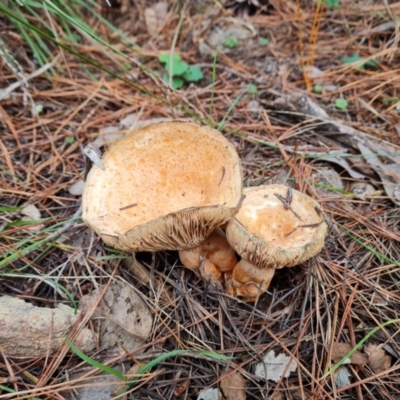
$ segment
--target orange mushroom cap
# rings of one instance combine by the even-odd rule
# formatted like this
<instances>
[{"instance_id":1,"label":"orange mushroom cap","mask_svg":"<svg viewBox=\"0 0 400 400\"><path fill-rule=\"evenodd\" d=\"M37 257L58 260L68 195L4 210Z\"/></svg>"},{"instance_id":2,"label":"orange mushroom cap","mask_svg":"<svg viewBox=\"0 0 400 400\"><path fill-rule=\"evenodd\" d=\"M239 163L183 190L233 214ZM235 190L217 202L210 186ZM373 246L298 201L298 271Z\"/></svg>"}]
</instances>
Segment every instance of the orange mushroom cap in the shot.
<instances>
[{"instance_id":1,"label":"orange mushroom cap","mask_svg":"<svg viewBox=\"0 0 400 400\"><path fill-rule=\"evenodd\" d=\"M242 174L240 160L234 148L226 138L214 129L185 122L164 122L147 126L131 132L111 145L102 158L104 170L95 165L91 169L88 175L82 200L83 204L83 220L109 245L126 251L146 251L186 249L200 244L211 234L214 229L229 220L236 212L242 193Z\"/></svg>"}]
</instances>

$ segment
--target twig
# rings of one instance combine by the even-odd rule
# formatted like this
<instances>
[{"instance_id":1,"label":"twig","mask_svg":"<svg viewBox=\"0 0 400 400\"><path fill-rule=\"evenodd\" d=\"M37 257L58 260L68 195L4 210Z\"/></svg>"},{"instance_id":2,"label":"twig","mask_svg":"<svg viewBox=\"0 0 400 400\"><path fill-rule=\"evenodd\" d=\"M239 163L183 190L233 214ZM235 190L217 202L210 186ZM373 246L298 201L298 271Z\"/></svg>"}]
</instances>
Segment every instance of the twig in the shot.
<instances>
[{"instance_id":1,"label":"twig","mask_svg":"<svg viewBox=\"0 0 400 400\"><path fill-rule=\"evenodd\" d=\"M11 93L19 87L23 85L26 87L28 81L42 74L54 66L57 62L59 58L58 54L51 62L44 65L42 67L23 78L23 80L19 80L13 83L6 88L1 90L0 91L0 101L7 98Z\"/></svg>"}]
</instances>

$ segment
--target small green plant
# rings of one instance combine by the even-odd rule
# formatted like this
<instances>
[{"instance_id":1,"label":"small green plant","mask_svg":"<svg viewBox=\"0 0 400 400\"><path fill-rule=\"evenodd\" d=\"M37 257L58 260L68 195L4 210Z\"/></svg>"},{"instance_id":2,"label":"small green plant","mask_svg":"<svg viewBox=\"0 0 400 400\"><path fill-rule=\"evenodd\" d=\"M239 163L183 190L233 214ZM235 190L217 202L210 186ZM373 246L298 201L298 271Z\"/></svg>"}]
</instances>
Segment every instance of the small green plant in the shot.
<instances>
[{"instance_id":1,"label":"small green plant","mask_svg":"<svg viewBox=\"0 0 400 400\"><path fill-rule=\"evenodd\" d=\"M383 98L383 100L384 105L385 104L394 103L400 102L400 97L387 97Z\"/></svg>"},{"instance_id":2,"label":"small green plant","mask_svg":"<svg viewBox=\"0 0 400 400\"><path fill-rule=\"evenodd\" d=\"M320 85L316 85L313 90L314 90L314 92L318 94L322 93L323 89L324 88Z\"/></svg>"},{"instance_id":3,"label":"small green plant","mask_svg":"<svg viewBox=\"0 0 400 400\"><path fill-rule=\"evenodd\" d=\"M265 37L259 39L259 45L263 46L267 46L269 43L269 39L267 38L263 38Z\"/></svg>"},{"instance_id":4,"label":"small green plant","mask_svg":"<svg viewBox=\"0 0 400 400\"><path fill-rule=\"evenodd\" d=\"M326 4L329 9L336 9L340 8L340 4L341 0L318 0L319 3Z\"/></svg>"},{"instance_id":5,"label":"small green plant","mask_svg":"<svg viewBox=\"0 0 400 400\"><path fill-rule=\"evenodd\" d=\"M166 83L170 83L170 77L172 77L172 86L174 89L178 89L182 88L185 82L198 82L203 78L203 74L202 69L196 66L192 66L182 60L181 56L175 54L163 53L158 56L160 62L164 64L164 66L166 73L163 77L163 79Z\"/></svg>"},{"instance_id":6,"label":"small green plant","mask_svg":"<svg viewBox=\"0 0 400 400\"><path fill-rule=\"evenodd\" d=\"M226 39L224 43L224 46L229 48L231 49L236 47L238 43L238 39L234 37L229 37L231 38Z\"/></svg>"},{"instance_id":7,"label":"small green plant","mask_svg":"<svg viewBox=\"0 0 400 400\"><path fill-rule=\"evenodd\" d=\"M377 62L380 62L380 58L378 57L374 60L366 60L360 57L359 53L353 53L353 55L349 56L345 56L341 58L341 61L345 64L353 63L358 62L357 69L361 70L365 70L365 67L375 69L379 68Z\"/></svg>"},{"instance_id":8,"label":"small green plant","mask_svg":"<svg viewBox=\"0 0 400 400\"><path fill-rule=\"evenodd\" d=\"M43 109L43 105L41 104L36 104L35 107L35 111L36 115L40 115L38 114L42 113Z\"/></svg>"},{"instance_id":9,"label":"small green plant","mask_svg":"<svg viewBox=\"0 0 400 400\"><path fill-rule=\"evenodd\" d=\"M247 88L247 92L250 94L256 94L258 91L258 89L256 85L252 84L248 84Z\"/></svg>"},{"instance_id":10,"label":"small green plant","mask_svg":"<svg viewBox=\"0 0 400 400\"><path fill-rule=\"evenodd\" d=\"M65 142L68 144L73 144L75 142L75 138L71 136L67 136L66 138L65 136Z\"/></svg>"},{"instance_id":11,"label":"small green plant","mask_svg":"<svg viewBox=\"0 0 400 400\"><path fill-rule=\"evenodd\" d=\"M335 107L340 110L345 110L347 108L348 104L347 100L346 100L342 98L337 98L335 102Z\"/></svg>"}]
</instances>

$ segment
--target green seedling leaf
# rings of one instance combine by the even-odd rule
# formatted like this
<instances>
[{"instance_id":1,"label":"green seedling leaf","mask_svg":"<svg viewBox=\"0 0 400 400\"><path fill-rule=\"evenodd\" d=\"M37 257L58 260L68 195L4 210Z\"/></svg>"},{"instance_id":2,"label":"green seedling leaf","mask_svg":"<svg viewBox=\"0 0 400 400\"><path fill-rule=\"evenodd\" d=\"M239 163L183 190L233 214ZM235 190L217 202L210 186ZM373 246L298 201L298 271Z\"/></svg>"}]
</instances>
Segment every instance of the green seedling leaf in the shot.
<instances>
[{"instance_id":1,"label":"green seedling leaf","mask_svg":"<svg viewBox=\"0 0 400 400\"><path fill-rule=\"evenodd\" d=\"M203 73L200 67L194 66L189 66L182 76L186 81L191 82L196 82L200 81L203 77Z\"/></svg>"},{"instance_id":2,"label":"green seedling leaf","mask_svg":"<svg viewBox=\"0 0 400 400\"><path fill-rule=\"evenodd\" d=\"M73 144L75 142L75 138L71 136L67 136L66 138L65 136L65 142L68 144Z\"/></svg>"},{"instance_id":3,"label":"green seedling leaf","mask_svg":"<svg viewBox=\"0 0 400 400\"><path fill-rule=\"evenodd\" d=\"M169 53L163 53L159 54L158 58L161 63L169 63L171 59L171 54ZM181 61L181 56L176 54L172 54L172 61Z\"/></svg>"},{"instance_id":4,"label":"green seedling leaf","mask_svg":"<svg viewBox=\"0 0 400 400\"><path fill-rule=\"evenodd\" d=\"M316 85L314 88L314 92L318 94L322 93L323 89L324 88L320 85Z\"/></svg>"},{"instance_id":5,"label":"green seedling leaf","mask_svg":"<svg viewBox=\"0 0 400 400\"><path fill-rule=\"evenodd\" d=\"M366 61L364 65L366 67L368 67L374 69L378 69L379 67L379 65L377 63L381 61L380 57L377 57L377 58L369 60Z\"/></svg>"},{"instance_id":6,"label":"green seedling leaf","mask_svg":"<svg viewBox=\"0 0 400 400\"><path fill-rule=\"evenodd\" d=\"M175 76L184 74L187 70L188 70L189 66L186 62L182 61L181 56L180 56L176 54L172 54L172 58L169 53L163 53L159 55L159 61L165 64L165 69L169 75Z\"/></svg>"},{"instance_id":7,"label":"green seedling leaf","mask_svg":"<svg viewBox=\"0 0 400 400\"><path fill-rule=\"evenodd\" d=\"M184 84L184 80L183 79L179 77L173 76L172 79L172 87L177 90L182 88ZM168 84L170 83L169 79L169 75L164 75L163 77L163 81Z\"/></svg>"},{"instance_id":8,"label":"green seedling leaf","mask_svg":"<svg viewBox=\"0 0 400 400\"><path fill-rule=\"evenodd\" d=\"M36 115L39 115L43 110L43 105L41 104L36 104L35 107L35 111Z\"/></svg>"},{"instance_id":9,"label":"green seedling leaf","mask_svg":"<svg viewBox=\"0 0 400 400\"><path fill-rule=\"evenodd\" d=\"M353 63L361 60L359 53L354 53L353 55L349 56L345 56L341 58L341 61L345 64Z\"/></svg>"},{"instance_id":10,"label":"green seedling leaf","mask_svg":"<svg viewBox=\"0 0 400 400\"><path fill-rule=\"evenodd\" d=\"M326 0L327 7L331 9L336 9L340 8L340 0Z\"/></svg>"},{"instance_id":11,"label":"green seedling leaf","mask_svg":"<svg viewBox=\"0 0 400 400\"><path fill-rule=\"evenodd\" d=\"M378 57L374 60L367 60L363 61L363 58L360 57L359 53L354 53L353 55L349 56L345 56L341 58L341 61L345 64L353 63L356 62L361 61L357 67L357 69L361 70L365 70L365 67L373 68L375 69L379 68L379 66L376 62L380 62L380 58Z\"/></svg>"},{"instance_id":12,"label":"green seedling leaf","mask_svg":"<svg viewBox=\"0 0 400 400\"><path fill-rule=\"evenodd\" d=\"M238 43L238 39L234 37L233 37L226 39L224 43L225 46L232 49L232 48L236 47Z\"/></svg>"},{"instance_id":13,"label":"green seedling leaf","mask_svg":"<svg viewBox=\"0 0 400 400\"><path fill-rule=\"evenodd\" d=\"M179 76L183 74L188 70L189 66L186 62L182 61L173 60L172 63L168 62L165 65L165 69L169 75L175 76Z\"/></svg>"},{"instance_id":14,"label":"green seedling leaf","mask_svg":"<svg viewBox=\"0 0 400 400\"><path fill-rule=\"evenodd\" d=\"M259 45L263 46L267 46L269 43L269 39L267 38L260 38L259 41Z\"/></svg>"},{"instance_id":15,"label":"green seedling leaf","mask_svg":"<svg viewBox=\"0 0 400 400\"><path fill-rule=\"evenodd\" d=\"M335 103L335 107L338 109L343 110L347 108L348 104L347 100L340 98L338 99L336 99Z\"/></svg>"},{"instance_id":16,"label":"green seedling leaf","mask_svg":"<svg viewBox=\"0 0 400 400\"><path fill-rule=\"evenodd\" d=\"M256 85L252 84L248 84L247 88L247 92L250 94L256 94L258 91L258 89Z\"/></svg>"},{"instance_id":17,"label":"green seedling leaf","mask_svg":"<svg viewBox=\"0 0 400 400\"><path fill-rule=\"evenodd\" d=\"M329 9L336 9L340 8L340 1L342 0L317 0L317 3L322 4L326 4Z\"/></svg>"}]
</instances>

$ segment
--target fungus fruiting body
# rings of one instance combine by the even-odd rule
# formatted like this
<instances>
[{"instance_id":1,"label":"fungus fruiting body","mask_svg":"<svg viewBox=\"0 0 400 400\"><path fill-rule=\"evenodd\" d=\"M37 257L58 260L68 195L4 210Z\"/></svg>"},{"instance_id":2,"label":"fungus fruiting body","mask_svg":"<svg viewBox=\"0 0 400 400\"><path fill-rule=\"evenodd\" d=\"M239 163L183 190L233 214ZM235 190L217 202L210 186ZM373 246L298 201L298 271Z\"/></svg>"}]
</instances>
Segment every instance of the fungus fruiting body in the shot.
<instances>
[{"instance_id":1,"label":"fungus fruiting body","mask_svg":"<svg viewBox=\"0 0 400 400\"><path fill-rule=\"evenodd\" d=\"M104 170L94 164L88 174L83 197L83 219L107 244L119 249L135 252L140 251L177 250L190 248L201 244L219 226L225 223L235 214L242 195L242 176L240 160L233 146L217 131L211 128L185 122L165 122L155 124L130 132L110 146L101 159Z\"/></svg>"},{"instance_id":2,"label":"fungus fruiting body","mask_svg":"<svg viewBox=\"0 0 400 400\"><path fill-rule=\"evenodd\" d=\"M224 274L230 274L237 263L236 255L234 251L227 241L225 234L221 228L217 228L202 244L193 248L179 251L179 256L181 261L184 266L198 272L201 277L206 280L223 282L224 278Z\"/></svg>"},{"instance_id":3,"label":"fungus fruiting body","mask_svg":"<svg viewBox=\"0 0 400 400\"><path fill-rule=\"evenodd\" d=\"M275 184L243 189L245 197L239 211L230 221L227 225L226 234L228 241L242 259L233 269L232 276L228 283L228 292L253 301L263 292L267 290L276 268L289 267L302 263L317 254L322 249L327 231L327 225L317 202L310 197L302 193L283 185Z\"/></svg>"}]
</instances>

